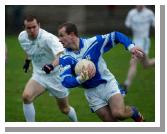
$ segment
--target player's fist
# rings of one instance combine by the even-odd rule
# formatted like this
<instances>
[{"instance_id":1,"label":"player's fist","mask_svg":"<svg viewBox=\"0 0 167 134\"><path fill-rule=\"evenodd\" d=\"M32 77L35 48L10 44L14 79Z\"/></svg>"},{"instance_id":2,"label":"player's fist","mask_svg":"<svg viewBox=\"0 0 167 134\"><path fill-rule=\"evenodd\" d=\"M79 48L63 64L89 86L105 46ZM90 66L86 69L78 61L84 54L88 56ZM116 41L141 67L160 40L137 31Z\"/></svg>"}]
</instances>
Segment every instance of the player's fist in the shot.
<instances>
[{"instance_id":1,"label":"player's fist","mask_svg":"<svg viewBox=\"0 0 167 134\"><path fill-rule=\"evenodd\" d=\"M26 59L24 64L23 67L24 72L27 73L27 71L28 71L31 60L27 59Z\"/></svg>"},{"instance_id":2,"label":"player's fist","mask_svg":"<svg viewBox=\"0 0 167 134\"><path fill-rule=\"evenodd\" d=\"M42 70L46 72L46 74L49 74L54 68L55 67L51 64L47 64L43 66Z\"/></svg>"},{"instance_id":3,"label":"player's fist","mask_svg":"<svg viewBox=\"0 0 167 134\"><path fill-rule=\"evenodd\" d=\"M138 47L133 47L131 50L132 56L135 57L140 58L144 58L145 55L142 49Z\"/></svg>"}]
</instances>

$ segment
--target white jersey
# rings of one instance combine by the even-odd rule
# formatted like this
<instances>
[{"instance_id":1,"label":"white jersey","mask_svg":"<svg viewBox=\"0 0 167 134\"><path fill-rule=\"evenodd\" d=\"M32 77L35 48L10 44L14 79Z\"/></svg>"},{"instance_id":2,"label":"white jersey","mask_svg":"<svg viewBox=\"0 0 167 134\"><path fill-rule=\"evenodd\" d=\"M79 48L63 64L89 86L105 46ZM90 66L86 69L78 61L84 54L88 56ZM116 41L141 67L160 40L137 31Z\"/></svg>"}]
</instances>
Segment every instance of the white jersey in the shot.
<instances>
[{"instance_id":1,"label":"white jersey","mask_svg":"<svg viewBox=\"0 0 167 134\"><path fill-rule=\"evenodd\" d=\"M57 54L60 52L64 51L63 45L59 42L58 38L52 34L40 28L39 31L37 38L34 40L30 40L26 31L22 31L19 36L18 38L21 46L25 51L31 59L32 61L33 69L33 73L36 74L46 74L44 73L46 72L42 71L42 67L46 64L48 64L52 62ZM58 71L58 67L56 67L51 73L59 72Z\"/></svg>"},{"instance_id":2,"label":"white jersey","mask_svg":"<svg viewBox=\"0 0 167 134\"><path fill-rule=\"evenodd\" d=\"M134 39L135 38L148 38L149 36L149 32L151 24L153 26L155 26L155 17L153 12L149 9L145 7L139 12L137 9L134 9L130 10L126 18L125 25L130 28L132 29Z\"/></svg>"}]
</instances>

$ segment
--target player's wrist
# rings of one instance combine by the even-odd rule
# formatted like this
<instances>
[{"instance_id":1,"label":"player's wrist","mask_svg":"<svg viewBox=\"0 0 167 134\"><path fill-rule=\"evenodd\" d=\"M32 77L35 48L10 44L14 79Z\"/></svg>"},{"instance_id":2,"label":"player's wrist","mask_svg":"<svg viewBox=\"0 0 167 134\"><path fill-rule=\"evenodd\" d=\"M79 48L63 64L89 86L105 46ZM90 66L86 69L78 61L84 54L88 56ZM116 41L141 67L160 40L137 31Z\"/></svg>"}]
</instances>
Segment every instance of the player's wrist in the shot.
<instances>
[{"instance_id":1,"label":"player's wrist","mask_svg":"<svg viewBox=\"0 0 167 134\"><path fill-rule=\"evenodd\" d=\"M25 59L25 63L29 63L28 64L32 61L29 59Z\"/></svg>"},{"instance_id":2,"label":"player's wrist","mask_svg":"<svg viewBox=\"0 0 167 134\"><path fill-rule=\"evenodd\" d=\"M76 77L77 82L80 84L84 83L86 81L82 78L83 77L79 75L79 76Z\"/></svg>"},{"instance_id":3,"label":"player's wrist","mask_svg":"<svg viewBox=\"0 0 167 134\"><path fill-rule=\"evenodd\" d=\"M131 49L135 47L135 44L131 44L128 46L128 50L131 51Z\"/></svg>"},{"instance_id":4,"label":"player's wrist","mask_svg":"<svg viewBox=\"0 0 167 134\"><path fill-rule=\"evenodd\" d=\"M25 61L23 67L24 72L27 73L27 71L28 71L31 60L29 59L25 59Z\"/></svg>"},{"instance_id":5,"label":"player's wrist","mask_svg":"<svg viewBox=\"0 0 167 134\"><path fill-rule=\"evenodd\" d=\"M54 65L52 64L48 64L48 65L52 71L54 69Z\"/></svg>"},{"instance_id":6,"label":"player's wrist","mask_svg":"<svg viewBox=\"0 0 167 134\"><path fill-rule=\"evenodd\" d=\"M51 64L47 64L43 66L42 70L46 72L46 74L49 74L53 69L54 71L54 66Z\"/></svg>"}]
</instances>

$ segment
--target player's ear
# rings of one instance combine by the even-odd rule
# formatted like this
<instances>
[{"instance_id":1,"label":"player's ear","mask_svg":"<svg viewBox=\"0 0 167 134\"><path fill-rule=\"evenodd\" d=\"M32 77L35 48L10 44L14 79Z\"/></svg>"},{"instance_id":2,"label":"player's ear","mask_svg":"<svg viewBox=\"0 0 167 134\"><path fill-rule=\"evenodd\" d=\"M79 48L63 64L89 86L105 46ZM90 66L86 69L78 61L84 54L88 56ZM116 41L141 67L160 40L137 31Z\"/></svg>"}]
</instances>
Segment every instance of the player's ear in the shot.
<instances>
[{"instance_id":1,"label":"player's ear","mask_svg":"<svg viewBox=\"0 0 167 134\"><path fill-rule=\"evenodd\" d=\"M40 27L40 23L38 23L39 28Z\"/></svg>"}]
</instances>

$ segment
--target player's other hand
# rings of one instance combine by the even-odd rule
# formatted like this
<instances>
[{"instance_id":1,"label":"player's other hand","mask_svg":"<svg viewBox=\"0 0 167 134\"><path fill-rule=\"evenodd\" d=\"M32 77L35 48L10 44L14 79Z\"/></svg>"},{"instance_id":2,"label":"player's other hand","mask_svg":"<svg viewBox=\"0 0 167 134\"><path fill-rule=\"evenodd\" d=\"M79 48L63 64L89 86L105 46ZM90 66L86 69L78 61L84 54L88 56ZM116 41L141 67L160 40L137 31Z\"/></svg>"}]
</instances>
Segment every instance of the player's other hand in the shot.
<instances>
[{"instance_id":1,"label":"player's other hand","mask_svg":"<svg viewBox=\"0 0 167 134\"><path fill-rule=\"evenodd\" d=\"M132 54L132 57L141 59L144 58L145 54L141 48L134 46L136 47L134 47L130 50Z\"/></svg>"},{"instance_id":2,"label":"player's other hand","mask_svg":"<svg viewBox=\"0 0 167 134\"><path fill-rule=\"evenodd\" d=\"M42 70L46 72L46 74L49 74L54 68L55 67L51 64L45 64L42 69Z\"/></svg>"},{"instance_id":3,"label":"player's other hand","mask_svg":"<svg viewBox=\"0 0 167 134\"><path fill-rule=\"evenodd\" d=\"M23 67L24 72L27 73L27 71L28 71L31 60L27 59L26 59L24 64Z\"/></svg>"}]
</instances>

